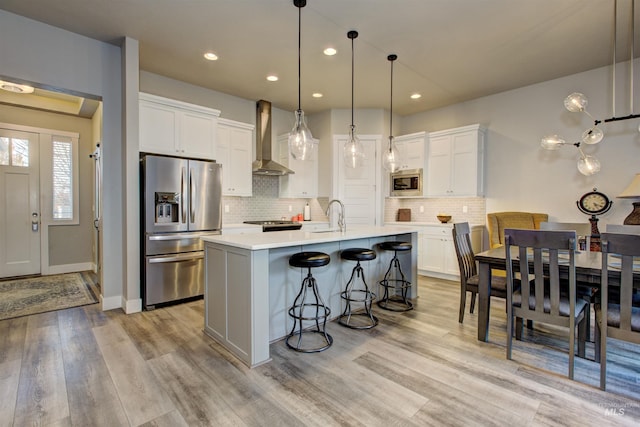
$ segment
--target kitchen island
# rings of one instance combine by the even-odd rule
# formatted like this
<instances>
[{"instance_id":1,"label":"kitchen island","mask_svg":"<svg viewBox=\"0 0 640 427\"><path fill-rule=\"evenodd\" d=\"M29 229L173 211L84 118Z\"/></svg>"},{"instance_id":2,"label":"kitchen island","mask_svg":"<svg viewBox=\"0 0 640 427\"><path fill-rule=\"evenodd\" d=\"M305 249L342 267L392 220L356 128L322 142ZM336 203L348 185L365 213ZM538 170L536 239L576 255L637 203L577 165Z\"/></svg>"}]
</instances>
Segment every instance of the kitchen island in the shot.
<instances>
[{"instance_id":1,"label":"kitchen island","mask_svg":"<svg viewBox=\"0 0 640 427\"><path fill-rule=\"evenodd\" d=\"M351 226L344 232L327 230L312 232L300 230L250 234L219 235L205 237L205 333L220 343L249 366L253 367L269 361L269 344L287 336L293 324L287 312L299 290L306 271L288 266L290 255L304 251L317 251L327 253L332 261L326 266L312 269L312 273L318 282L319 291L325 303L331 310L331 318L339 317L342 308L340 294L349 278L355 263L340 260L340 251L347 248L361 247L374 249L378 255L375 260L363 263L367 283L374 292L379 293L378 283L384 276L394 253L378 249L379 242L398 240L411 242L414 249L410 252L398 254L404 274L412 284L410 298L417 298L417 230L390 226L379 227L369 226ZM376 305L374 310L380 310Z\"/></svg>"}]
</instances>

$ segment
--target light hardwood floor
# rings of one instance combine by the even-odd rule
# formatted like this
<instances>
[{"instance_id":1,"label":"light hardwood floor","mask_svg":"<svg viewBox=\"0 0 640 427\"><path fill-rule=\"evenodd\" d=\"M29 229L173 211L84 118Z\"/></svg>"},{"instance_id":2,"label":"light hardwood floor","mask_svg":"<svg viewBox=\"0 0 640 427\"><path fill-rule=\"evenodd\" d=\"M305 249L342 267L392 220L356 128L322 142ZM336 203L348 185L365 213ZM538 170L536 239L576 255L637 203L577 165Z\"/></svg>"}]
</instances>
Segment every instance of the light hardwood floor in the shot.
<instances>
[{"instance_id":1,"label":"light hardwood floor","mask_svg":"<svg viewBox=\"0 0 640 427\"><path fill-rule=\"evenodd\" d=\"M251 371L202 333L204 308L202 300L127 316L120 311L100 312L96 305L19 318L0 322L0 426L48 425L63 426L176 426L195 425L210 426L243 425L255 426L348 425L377 426L506 425L638 425L640 421L640 347L611 341L609 392L598 390L599 365L589 360L576 359L576 382L566 379L566 333L538 325L534 331L525 331L525 341L515 342L512 362L505 359L505 325L504 302L496 298L492 307L489 344L476 341L476 316L466 313L464 325L458 324L458 284L421 277L415 311L396 313L375 309L381 324L367 332L348 329L333 322L328 326L335 345L321 354L301 354L288 350L283 342L271 344L272 361ZM593 344L588 345L588 357L593 357Z\"/></svg>"}]
</instances>

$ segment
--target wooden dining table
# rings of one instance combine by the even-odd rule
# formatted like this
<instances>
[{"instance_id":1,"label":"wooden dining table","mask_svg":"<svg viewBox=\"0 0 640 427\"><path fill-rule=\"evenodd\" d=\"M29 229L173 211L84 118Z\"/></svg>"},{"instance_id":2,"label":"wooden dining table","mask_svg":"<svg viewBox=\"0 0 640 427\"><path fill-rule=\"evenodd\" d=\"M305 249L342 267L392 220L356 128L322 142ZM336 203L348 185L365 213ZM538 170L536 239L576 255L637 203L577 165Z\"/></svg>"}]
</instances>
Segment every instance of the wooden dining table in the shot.
<instances>
[{"instance_id":1,"label":"wooden dining table","mask_svg":"<svg viewBox=\"0 0 640 427\"><path fill-rule=\"evenodd\" d=\"M491 291L490 286L492 270L506 270L506 253L504 247L498 247L474 255L479 267L478 303L478 319L477 336L480 341L488 341L490 304L490 297ZM577 251L575 257L576 283L599 288L601 279L602 254L599 252ZM614 286L620 284L620 271L610 267L609 274L609 285ZM515 271L519 270L517 247L511 247L511 254ZM568 279L568 262L559 266L561 279ZM634 270L634 288L640 288L640 270Z\"/></svg>"}]
</instances>

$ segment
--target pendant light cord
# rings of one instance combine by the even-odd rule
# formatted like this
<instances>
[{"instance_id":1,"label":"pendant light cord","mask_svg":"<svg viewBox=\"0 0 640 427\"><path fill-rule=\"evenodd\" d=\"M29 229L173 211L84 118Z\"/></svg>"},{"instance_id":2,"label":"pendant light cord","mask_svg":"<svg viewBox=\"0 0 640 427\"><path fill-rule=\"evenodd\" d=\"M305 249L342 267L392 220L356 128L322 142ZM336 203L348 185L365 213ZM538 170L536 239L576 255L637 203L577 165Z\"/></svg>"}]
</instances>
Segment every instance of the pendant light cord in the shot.
<instances>
[{"instance_id":1,"label":"pendant light cord","mask_svg":"<svg viewBox=\"0 0 640 427\"><path fill-rule=\"evenodd\" d=\"M298 6L299 16L298 39L298 110L301 110L301 13L302 5Z\"/></svg>"},{"instance_id":2,"label":"pendant light cord","mask_svg":"<svg viewBox=\"0 0 640 427\"><path fill-rule=\"evenodd\" d=\"M351 78L351 128L354 128L354 42L353 40L358 37L358 31L352 30L347 33L348 38L351 39L351 48L352 52L351 59L351 71L352 69Z\"/></svg>"},{"instance_id":3,"label":"pendant light cord","mask_svg":"<svg viewBox=\"0 0 640 427\"><path fill-rule=\"evenodd\" d=\"M390 80L391 78L390 87L390 117L389 140L389 151L393 150L392 149L392 143L393 133L392 129L393 115L393 62L397 59L397 55L391 54L387 58L391 63L391 69Z\"/></svg>"},{"instance_id":4,"label":"pendant light cord","mask_svg":"<svg viewBox=\"0 0 640 427\"><path fill-rule=\"evenodd\" d=\"M351 65L352 70L351 77L351 126L353 129L354 125L354 39L355 37L351 37L352 52ZM357 31L356 33L356 37L357 37Z\"/></svg>"}]
</instances>

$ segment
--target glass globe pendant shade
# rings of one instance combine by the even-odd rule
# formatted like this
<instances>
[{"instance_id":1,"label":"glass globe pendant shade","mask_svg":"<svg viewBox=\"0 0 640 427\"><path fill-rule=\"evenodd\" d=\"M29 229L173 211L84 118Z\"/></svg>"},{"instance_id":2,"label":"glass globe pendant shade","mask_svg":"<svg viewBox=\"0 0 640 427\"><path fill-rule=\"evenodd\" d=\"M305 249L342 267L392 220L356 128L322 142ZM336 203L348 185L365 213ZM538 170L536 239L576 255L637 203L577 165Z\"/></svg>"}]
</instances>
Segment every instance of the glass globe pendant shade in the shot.
<instances>
[{"instance_id":1,"label":"glass globe pendant shade","mask_svg":"<svg viewBox=\"0 0 640 427\"><path fill-rule=\"evenodd\" d=\"M586 96L582 93L574 92L565 98L564 105L567 110L571 112L580 112L585 111L588 103Z\"/></svg>"},{"instance_id":2,"label":"glass globe pendant shade","mask_svg":"<svg viewBox=\"0 0 640 427\"><path fill-rule=\"evenodd\" d=\"M553 135L546 136L542 138L541 143L542 148L549 150L556 150L561 149L559 148L567 142L559 136L555 134Z\"/></svg>"},{"instance_id":3,"label":"glass globe pendant shade","mask_svg":"<svg viewBox=\"0 0 640 427\"><path fill-rule=\"evenodd\" d=\"M582 142L590 145L599 143L604 138L604 134L602 130L595 126L585 131L582 135Z\"/></svg>"},{"instance_id":4,"label":"glass globe pendant shade","mask_svg":"<svg viewBox=\"0 0 640 427\"><path fill-rule=\"evenodd\" d=\"M599 172L601 167L599 160L594 157L589 155L585 155L581 150L581 156L577 163L577 166L580 173L586 176L590 176L595 174Z\"/></svg>"},{"instance_id":5,"label":"glass globe pendant shade","mask_svg":"<svg viewBox=\"0 0 640 427\"><path fill-rule=\"evenodd\" d=\"M384 169L392 173L398 171L400 168L401 163L400 154L394 142L393 141L393 137L389 137L390 143L388 148L385 152L382 160Z\"/></svg>"},{"instance_id":6,"label":"glass globe pendant shade","mask_svg":"<svg viewBox=\"0 0 640 427\"><path fill-rule=\"evenodd\" d=\"M344 148L344 157L345 165L350 168L358 168L362 166L365 157L364 150L362 144L358 138L355 133L355 126L352 125L350 129L349 140L345 143Z\"/></svg>"},{"instance_id":7,"label":"glass globe pendant shade","mask_svg":"<svg viewBox=\"0 0 640 427\"><path fill-rule=\"evenodd\" d=\"M314 143L312 135L306 124L303 110L297 110L295 113L295 123L289 135L288 142L290 154L297 160L309 160L314 158L316 144Z\"/></svg>"}]
</instances>

